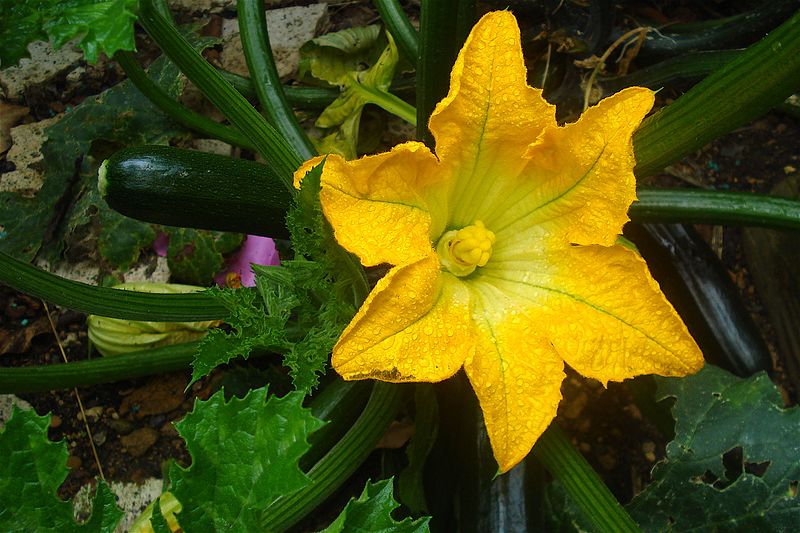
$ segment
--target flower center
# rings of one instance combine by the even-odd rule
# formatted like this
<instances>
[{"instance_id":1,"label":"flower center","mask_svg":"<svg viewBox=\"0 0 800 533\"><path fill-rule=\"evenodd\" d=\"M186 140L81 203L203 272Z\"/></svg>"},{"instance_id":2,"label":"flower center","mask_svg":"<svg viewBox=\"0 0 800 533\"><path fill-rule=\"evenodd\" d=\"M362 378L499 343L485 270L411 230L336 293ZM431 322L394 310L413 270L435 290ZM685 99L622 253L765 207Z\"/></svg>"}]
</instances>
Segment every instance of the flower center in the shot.
<instances>
[{"instance_id":1,"label":"flower center","mask_svg":"<svg viewBox=\"0 0 800 533\"><path fill-rule=\"evenodd\" d=\"M451 230L442 235L436 247L437 254L443 267L456 276L466 276L472 273L477 267L486 265L492 254L492 247L495 241L495 234L486 228L482 221L477 220L474 224L458 230Z\"/></svg>"}]
</instances>

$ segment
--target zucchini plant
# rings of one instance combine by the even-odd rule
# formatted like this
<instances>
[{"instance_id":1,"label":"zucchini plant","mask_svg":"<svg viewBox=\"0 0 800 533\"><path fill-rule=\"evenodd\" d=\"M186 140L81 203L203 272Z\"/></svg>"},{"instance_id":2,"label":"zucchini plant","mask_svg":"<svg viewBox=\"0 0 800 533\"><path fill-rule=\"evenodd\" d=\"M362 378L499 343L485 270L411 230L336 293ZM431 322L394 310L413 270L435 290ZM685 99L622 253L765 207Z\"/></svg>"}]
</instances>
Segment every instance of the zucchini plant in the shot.
<instances>
[{"instance_id":1,"label":"zucchini plant","mask_svg":"<svg viewBox=\"0 0 800 533\"><path fill-rule=\"evenodd\" d=\"M19 61L29 41L49 37L58 46L77 35L90 62L102 51L114 59L142 95L177 125L236 146L253 161L167 146L168 130L107 155L93 190L115 212L149 224L135 227L144 242L155 237L151 225L272 236L288 254L278 267L253 266L254 286L172 294L117 290L69 281L32 266L24 250L0 254L0 282L29 295L92 315L117 331L150 322L225 324L190 342L130 351L113 345L116 355L60 365L0 367L0 393L19 393L89 385L191 368L190 386L227 362L268 356L293 390L278 396L278 381L227 400L221 391L200 402L176 426L191 455L190 466L169 465L164 494L135 522L136 531L289 531L512 531L547 529L607 531L738 530L792 531L800 527L798 409L784 407L765 373L773 370L770 353L717 259L689 224L739 225L800 230L800 201L764 195L635 185L719 137L763 115L800 89L800 12L796 1L768 3L747 14L697 27L634 33L644 39L627 43L650 66L582 88L571 54L581 49L595 69L616 37L600 2L547 12L573 36L561 43L573 51L532 54L540 43L521 33L513 15L536 17L537 6L498 13L473 0L423 0L417 30L396 0L375 0L382 24L320 36L301 48L308 87L283 86L274 65L262 1L239 0L236 11L249 78L219 70L201 54L209 43L176 26L164 0L77 1L65 3L19 2L1 14L2 66ZM575 446L556 418L565 363L590 379L627 382L645 419L674 437L647 487L631 501L621 501ZM0 493L5 501L24 495L19 505L0 508L0 525L7 530L114 530L120 515L108 486L99 481L91 518L79 525L55 492L66 476L66 448L46 440L47 417L17 410L0 435ZM382 153L363 155L375 107L416 127L416 138ZM223 124L189 109L178 101L175 87L153 81L156 68L184 74L226 118ZM396 432L401 419L414 427L414 436L401 442L405 455L386 453L378 471L364 467L373 449ZM165 64L144 72L135 55L134 22L162 50ZM703 79L667 105L646 88L699 77ZM292 106L322 111L316 123L324 134L311 138ZM580 113L583 93L615 91ZM672 418L659 400L675 398ZM233 248L216 236L219 255ZM24 23L16 36L10 22Z\"/></svg>"}]
</instances>

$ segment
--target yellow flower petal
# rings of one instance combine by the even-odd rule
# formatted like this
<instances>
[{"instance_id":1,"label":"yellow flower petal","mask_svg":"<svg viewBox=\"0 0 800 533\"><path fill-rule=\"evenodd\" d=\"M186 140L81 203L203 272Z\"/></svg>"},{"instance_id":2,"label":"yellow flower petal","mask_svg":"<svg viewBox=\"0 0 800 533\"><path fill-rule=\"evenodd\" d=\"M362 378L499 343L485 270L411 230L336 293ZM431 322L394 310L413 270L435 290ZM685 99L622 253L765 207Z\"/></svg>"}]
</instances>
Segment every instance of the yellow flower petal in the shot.
<instances>
[{"instance_id":1,"label":"yellow flower petal","mask_svg":"<svg viewBox=\"0 0 800 533\"><path fill-rule=\"evenodd\" d=\"M319 164L324 160L326 156L322 155L319 156L315 156L301 164L301 166L294 172L293 179L293 184L294 188L299 189L302 181L306 174Z\"/></svg>"},{"instance_id":2,"label":"yellow flower petal","mask_svg":"<svg viewBox=\"0 0 800 533\"><path fill-rule=\"evenodd\" d=\"M476 299L474 315L479 336L479 342L475 355L465 363L464 367L479 400L493 451L501 472L506 472L524 458L555 416L558 404L561 399L560 386L564 376L562 360L548 342L538 334L536 324L518 312L513 302L487 284L472 291L481 293Z\"/></svg>"},{"instance_id":3,"label":"yellow flower petal","mask_svg":"<svg viewBox=\"0 0 800 533\"><path fill-rule=\"evenodd\" d=\"M486 221L481 212L492 209L494 202L505 202L513 190L507 180L519 174L526 161L521 156L544 128L556 125L554 108L541 97L541 90L528 87L517 22L511 13L502 11L487 14L476 24L461 51L453 68L449 93L437 106L430 119L430 128L436 140L436 152L446 172L455 176L450 201L452 211L448 227L464 227L478 219Z\"/></svg>"},{"instance_id":4,"label":"yellow flower petal","mask_svg":"<svg viewBox=\"0 0 800 533\"><path fill-rule=\"evenodd\" d=\"M684 325L651 276L644 261L634 252L622 247L578 246L548 253L549 269L517 270L510 267L511 263L485 271L483 279L509 294L516 295L522 305L527 305L539 331L548 338L563 359L579 373L605 383L610 380L618 381L641 374L681 376L696 372L703 364L702 354Z\"/></svg>"},{"instance_id":5,"label":"yellow flower petal","mask_svg":"<svg viewBox=\"0 0 800 533\"><path fill-rule=\"evenodd\" d=\"M635 197L634 157L631 136L653 104L653 93L649 89L633 87L607 98L585 112L577 122L566 126L548 128L528 149L525 156L531 159L519 178L517 192L506 207L483 219L506 245L543 237L563 243L612 245L628 220L627 211Z\"/></svg>"},{"instance_id":6,"label":"yellow flower petal","mask_svg":"<svg viewBox=\"0 0 800 533\"><path fill-rule=\"evenodd\" d=\"M370 378L393 382L412 381L440 381L453 375L475 348L470 318L470 295L465 286L452 275L439 273L438 257L433 253L412 264L392 268L378 283L340 338L333 351L333 367L344 379L361 379Z\"/></svg>"},{"instance_id":7,"label":"yellow flower petal","mask_svg":"<svg viewBox=\"0 0 800 533\"><path fill-rule=\"evenodd\" d=\"M320 198L324 213L334 229L336 240L345 248L359 257L364 265L372 266L384 263L395 265L408 263L430 255L432 248L430 232L432 217L442 208L436 205L436 191L443 186L442 175L436 171L437 163L435 156L422 143L410 142L396 146L389 152L348 162L336 155L329 155L323 168Z\"/></svg>"}]
</instances>

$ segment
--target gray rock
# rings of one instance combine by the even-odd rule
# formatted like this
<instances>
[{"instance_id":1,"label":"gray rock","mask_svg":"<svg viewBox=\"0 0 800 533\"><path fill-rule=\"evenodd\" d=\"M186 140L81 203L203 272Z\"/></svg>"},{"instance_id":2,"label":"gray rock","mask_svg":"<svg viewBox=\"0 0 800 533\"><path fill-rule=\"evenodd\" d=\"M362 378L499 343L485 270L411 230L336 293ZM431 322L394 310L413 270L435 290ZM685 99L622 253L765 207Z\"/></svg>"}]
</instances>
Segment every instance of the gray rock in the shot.
<instances>
[{"instance_id":1,"label":"gray rock","mask_svg":"<svg viewBox=\"0 0 800 533\"><path fill-rule=\"evenodd\" d=\"M270 41L279 76L283 79L289 77L296 72L299 64L299 49L306 42L317 35L327 21L327 3L320 3L307 6L300 6L271 10L267 10L267 22ZM248 74L246 63L239 38L238 25L237 19L227 20L223 23L222 34L224 42L220 59L223 67L234 72L244 75Z\"/></svg>"},{"instance_id":2,"label":"gray rock","mask_svg":"<svg viewBox=\"0 0 800 533\"><path fill-rule=\"evenodd\" d=\"M31 57L21 59L19 65L0 70L0 88L2 88L4 98L13 101L21 100L26 89L31 86L47 83L55 77L72 68L83 57L82 53L75 45L75 40L67 43L56 51L50 43L39 41L31 43L28 47Z\"/></svg>"}]
</instances>

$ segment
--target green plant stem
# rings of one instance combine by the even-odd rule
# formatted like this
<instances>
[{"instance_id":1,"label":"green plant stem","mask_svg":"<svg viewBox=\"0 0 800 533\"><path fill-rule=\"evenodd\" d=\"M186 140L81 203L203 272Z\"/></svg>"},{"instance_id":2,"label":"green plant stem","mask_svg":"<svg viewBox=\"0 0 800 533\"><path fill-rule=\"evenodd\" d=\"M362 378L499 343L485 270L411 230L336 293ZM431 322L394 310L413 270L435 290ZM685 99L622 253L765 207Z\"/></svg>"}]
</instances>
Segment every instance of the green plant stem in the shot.
<instances>
[{"instance_id":1,"label":"green plant stem","mask_svg":"<svg viewBox=\"0 0 800 533\"><path fill-rule=\"evenodd\" d=\"M424 0L422 4L419 38L419 59L417 65L417 138L433 148L434 140L428 128L428 120L437 102L446 95L449 87L449 75L458 53L474 20L475 6L473 0Z\"/></svg>"},{"instance_id":2,"label":"green plant stem","mask_svg":"<svg viewBox=\"0 0 800 533\"><path fill-rule=\"evenodd\" d=\"M374 4L379 13L382 20L391 34L394 38L400 51L403 56L412 66L416 65L419 55L419 40L418 33L406 16L397 0L375 0Z\"/></svg>"},{"instance_id":3,"label":"green plant stem","mask_svg":"<svg viewBox=\"0 0 800 533\"><path fill-rule=\"evenodd\" d=\"M349 87L360 95L368 102L378 106L390 113L395 115L409 123L416 126L417 112L414 107L398 97L388 92L377 90L357 83Z\"/></svg>"},{"instance_id":4,"label":"green plant stem","mask_svg":"<svg viewBox=\"0 0 800 533\"><path fill-rule=\"evenodd\" d=\"M168 94L150 79L130 52L119 51L114 54L113 59L121 66L132 83L152 102L167 115L184 126L194 131L249 150L254 150L253 144L238 131L210 119L190 110L176 101Z\"/></svg>"},{"instance_id":5,"label":"green plant stem","mask_svg":"<svg viewBox=\"0 0 800 533\"><path fill-rule=\"evenodd\" d=\"M334 492L366 459L393 420L405 397L406 388L401 385L380 382L376 382L364 411L345 435L307 474L312 481L307 487L295 493L281 497L264 511L261 522L266 531L285 531L301 519Z\"/></svg>"},{"instance_id":6,"label":"green plant stem","mask_svg":"<svg viewBox=\"0 0 800 533\"><path fill-rule=\"evenodd\" d=\"M757 43L749 47L729 63L706 78L674 102L645 120L633 138L637 162L635 173L640 177L653 174L718 137L760 116L781 103L800 87L800 10L788 20Z\"/></svg>"},{"instance_id":7,"label":"green plant stem","mask_svg":"<svg viewBox=\"0 0 800 533\"><path fill-rule=\"evenodd\" d=\"M317 153L307 135L300 126L284 93L270 47L263 0L238 0L237 7L240 35L250 76L263 111L271 123L294 148L301 158L305 160L309 159Z\"/></svg>"},{"instance_id":8,"label":"green plant stem","mask_svg":"<svg viewBox=\"0 0 800 533\"><path fill-rule=\"evenodd\" d=\"M661 32L653 32L644 43L641 51L642 55L678 56L687 52L698 50L708 50L734 46L759 37L792 14L797 8L797 0L767 0L751 11L720 19L681 24L669 25L663 28Z\"/></svg>"},{"instance_id":9,"label":"green plant stem","mask_svg":"<svg viewBox=\"0 0 800 533\"><path fill-rule=\"evenodd\" d=\"M195 354L198 343L192 342L157 348L115 356L104 357L76 362L20 367L0 367L0 394L37 392L86 386L187 369Z\"/></svg>"},{"instance_id":10,"label":"green plant stem","mask_svg":"<svg viewBox=\"0 0 800 533\"><path fill-rule=\"evenodd\" d=\"M544 466L563 486L574 503L580 508L584 516L593 526L593 531L615 533L636 532L640 531L637 525L614 497L582 455L576 451L562 430L552 423L539 439L533 450L534 455Z\"/></svg>"},{"instance_id":11,"label":"green plant stem","mask_svg":"<svg viewBox=\"0 0 800 533\"><path fill-rule=\"evenodd\" d=\"M684 189L638 189L638 201L631 205L629 212L631 219L640 222L704 223L709 224L754 226L763 226L777 229L800 230L800 201L779 197L760 195L744 192L730 192Z\"/></svg>"},{"instance_id":12,"label":"green plant stem","mask_svg":"<svg viewBox=\"0 0 800 533\"><path fill-rule=\"evenodd\" d=\"M306 109L321 110L328 106L339 97L341 93L339 89L335 88L298 86L284 85L283 90L289 103L294 107ZM250 78L219 68L220 75L245 97L251 100L257 100L254 86ZM414 78L406 78L394 81L389 90L393 92L408 92L415 89L416 82Z\"/></svg>"},{"instance_id":13,"label":"green plant stem","mask_svg":"<svg viewBox=\"0 0 800 533\"><path fill-rule=\"evenodd\" d=\"M293 194L292 177L294 171L303 161L291 146L242 95L231 86L180 34L170 21L161 14L154 2L161 0L143 0L140 4L140 16L139 21L148 33L164 52L180 69L241 132L252 141L258 151L278 172L288 190Z\"/></svg>"},{"instance_id":14,"label":"green plant stem","mask_svg":"<svg viewBox=\"0 0 800 533\"><path fill-rule=\"evenodd\" d=\"M228 316L228 310L213 297L203 293L175 294L163 294L145 293L93 286L65 279L13 258L6 254L0 252L0 282L16 290L52 303L90 314L133 320L164 321L193 321L222 319Z\"/></svg>"},{"instance_id":15,"label":"green plant stem","mask_svg":"<svg viewBox=\"0 0 800 533\"><path fill-rule=\"evenodd\" d=\"M603 79L599 82L607 95L631 86L644 86L656 90L660 89L678 80L682 81L699 79L729 63L740 54L743 50L721 50L717 51L704 51L689 53L668 59L629 74L624 76Z\"/></svg>"}]
</instances>

